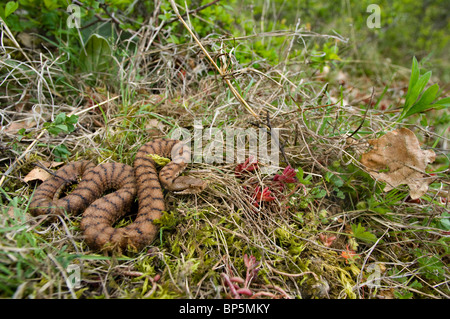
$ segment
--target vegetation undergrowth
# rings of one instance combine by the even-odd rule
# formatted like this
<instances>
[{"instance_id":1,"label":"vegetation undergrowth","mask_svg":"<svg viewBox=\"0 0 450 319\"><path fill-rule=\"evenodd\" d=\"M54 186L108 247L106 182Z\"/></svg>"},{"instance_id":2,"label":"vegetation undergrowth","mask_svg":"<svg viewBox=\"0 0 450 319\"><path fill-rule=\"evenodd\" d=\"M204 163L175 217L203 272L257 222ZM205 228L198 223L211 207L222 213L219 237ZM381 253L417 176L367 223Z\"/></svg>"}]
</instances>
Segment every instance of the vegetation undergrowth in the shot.
<instances>
[{"instance_id":1,"label":"vegetation undergrowth","mask_svg":"<svg viewBox=\"0 0 450 319\"><path fill-rule=\"evenodd\" d=\"M339 2L347 18L333 21L329 15L329 4L316 4L293 11L293 2L266 1L242 2L187 2L177 8L194 36L179 22L170 1L76 1L70 11L68 1L52 0L39 7L31 0L0 4L2 38L0 76L1 107L0 254L0 296L8 298L449 298L449 231L449 103L443 55L449 38L439 27L422 29L417 43L407 36L402 43L412 44L405 49L387 44L395 35L389 31L396 25L371 31L363 28L367 16L365 0L350 9L345 1ZM208 188L198 195L178 196L166 191L167 211L157 223L161 229L153 244L140 252L107 255L88 249L80 230L80 216L59 216L55 222L27 213L33 192L43 179L62 162L89 159L96 163L119 162L131 165L138 148L151 138L168 137L182 129L202 139L203 153L188 168L187 173L208 180ZM401 185L385 192L386 183L376 179L361 161L361 154L371 149L368 143L400 127L408 127L419 139L422 149L435 151L435 159L423 173L431 180L423 197L413 199L408 186ZM232 164L217 160L230 153L214 149L214 141L226 138L226 134L243 130L280 135L268 144L279 154L279 165L272 171L267 163L249 155L249 135L242 146L234 143ZM393 8L407 8L415 17L418 5L394 1ZM66 22L79 9L81 28L71 27ZM117 223L116 228L133 221L135 206L128 217ZM392 12L382 9L381 20L396 19ZM362 35L368 33L378 40L367 45ZM429 22L437 14L432 7L425 15ZM442 41L430 42L429 33L437 34ZM426 55L431 50L439 57L434 60ZM390 54L395 63L379 58ZM199 38L207 53L193 40ZM220 71L208 61L207 52ZM398 51L409 58L403 62Z\"/></svg>"}]
</instances>

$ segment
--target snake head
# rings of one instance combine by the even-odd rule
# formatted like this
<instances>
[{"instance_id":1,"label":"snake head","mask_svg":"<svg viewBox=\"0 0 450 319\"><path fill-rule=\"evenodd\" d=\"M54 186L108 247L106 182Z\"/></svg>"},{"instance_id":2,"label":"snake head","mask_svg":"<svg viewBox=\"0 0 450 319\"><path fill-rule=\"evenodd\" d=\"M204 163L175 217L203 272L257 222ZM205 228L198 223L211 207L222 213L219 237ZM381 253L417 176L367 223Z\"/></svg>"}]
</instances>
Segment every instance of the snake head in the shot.
<instances>
[{"instance_id":1,"label":"snake head","mask_svg":"<svg viewBox=\"0 0 450 319\"><path fill-rule=\"evenodd\" d=\"M189 176L178 176L168 188L169 190L173 191L177 194L196 194L201 192L206 188L207 184L206 182L200 179Z\"/></svg>"}]
</instances>

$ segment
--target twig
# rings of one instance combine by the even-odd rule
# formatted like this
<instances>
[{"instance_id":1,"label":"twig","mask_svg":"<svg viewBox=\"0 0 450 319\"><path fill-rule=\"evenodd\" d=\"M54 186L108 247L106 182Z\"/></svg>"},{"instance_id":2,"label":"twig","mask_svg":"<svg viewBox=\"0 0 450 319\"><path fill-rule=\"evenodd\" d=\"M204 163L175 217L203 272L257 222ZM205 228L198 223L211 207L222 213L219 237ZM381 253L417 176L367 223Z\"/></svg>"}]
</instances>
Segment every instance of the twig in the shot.
<instances>
[{"instance_id":1,"label":"twig","mask_svg":"<svg viewBox=\"0 0 450 319\"><path fill-rule=\"evenodd\" d=\"M289 161L287 157L284 149L284 145L282 144L280 139L275 137L272 132L273 131L272 128L270 121L270 114L267 110L266 115L266 125L268 126L271 136L273 136L276 141L287 165L290 165Z\"/></svg>"},{"instance_id":2,"label":"twig","mask_svg":"<svg viewBox=\"0 0 450 319\"><path fill-rule=\"evenodd\" d=\"M249 122L250 124L255 126L258 128L268 131L280 150L287 165L291 165L290 164L284 149L284 146L278 136L274 135L270 121L270 114L267 110L266 117L266 122L265 126L268 128L263 127L258 123L253 122Z\"/></svg>"},{"instance_id":3,"label":"twig","mask_svg":"<svg viewBox=\"0 0 450 319\"><path fill-rule=\"evenodd\" d=\"M75 113L76 112L72 112L68 115L70 116L73 115L77 115L77 116L81 114L85 113L99 106L103 105L119 98L120 97L118 94L117 96L110 98L100 103L94 105L88 108L82 110Z\"/></svg>"},{"instance_id":4,"label":"twig","mask_svg":"<svg viewBox=\"0 0 450 319\"><path fill-rule=\"evenodd\" d=\"M371 106L374 94L374 88L372 88L372 92L369 104L366 110L362 120L360 124L356 130L349 136L346 138L350 138L358 132L361 128L364 123L368 112L371 108Z\"/></svg>"},{"instance_id":5,"label":"twig","mask_svg":"<svg viewBox=\"0 0 450 319\"><path fill-rule=\"evenodd\" d=\"M254 117L259 119L259 117L242 97L239 93L233 86L230 80L227 76L228 74L221 69L215 62L199 40L181 16L175 3L173 0L168 0L171 4L174 11L178 18L199 46L206 56L212 65L217 70L224 80L230 89L233 94L239 101Z\"/></svg>"},{"instance_id":6,"label":"twig","mask_svg":"<svg viewBox=\"0 0 450 319\"><path fill-rule=\"evenodd\" d=\"M104 11L111 19L113 22L119 25L121 24L121 21L116 18L113 14L109 13L108 9L107 11L107 7L108 7L106 3L100 3L100 6Z\"/></svg>"}]
</instances>

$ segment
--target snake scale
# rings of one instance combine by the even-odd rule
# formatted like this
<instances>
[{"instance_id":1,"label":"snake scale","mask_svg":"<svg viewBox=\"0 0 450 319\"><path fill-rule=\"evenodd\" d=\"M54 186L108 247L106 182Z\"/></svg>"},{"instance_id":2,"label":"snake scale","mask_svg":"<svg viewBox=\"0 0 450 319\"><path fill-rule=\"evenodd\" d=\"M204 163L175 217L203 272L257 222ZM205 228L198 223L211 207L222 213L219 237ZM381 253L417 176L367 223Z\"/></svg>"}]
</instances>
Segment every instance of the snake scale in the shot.
<instances>
[{"instance_id":1,"label":"snake scale","mask_svg":"<svg viewBox=\"0 0 450 319\"><path fill-rule=\"evenodd\" d=\"M161 184L167 189L180 194L191 194L201 192L207 184L200 179L187 176L179 176L189 161L190 153L188 148L182 141L166 139L157 139L144 144L137 152L133 168L125 164L115 163L109 163L96 166L91 161L84 161L72 162L57 170L54 176L44 182L36 189L29 208L33 215L55 214L60 215L66 212L76 214L83 212L80 225L87 243L92 249L124 251L128 249L139 250L152 242L156 235L158 230L153 221L160 218L165 206ZM130 208L137 194L139 207L136 219L129 225L118 228L113 227L114 223L122 217ZM165 157L169 157L173 160L163 167L158 175L155 162L149 155L154 154ZM76 183L80 176L81 180L76 188L65 197L59 198L67 186L72 183ZM114 192L102 196L107 190L115 190Z\"/></svg>"}]
</instances>

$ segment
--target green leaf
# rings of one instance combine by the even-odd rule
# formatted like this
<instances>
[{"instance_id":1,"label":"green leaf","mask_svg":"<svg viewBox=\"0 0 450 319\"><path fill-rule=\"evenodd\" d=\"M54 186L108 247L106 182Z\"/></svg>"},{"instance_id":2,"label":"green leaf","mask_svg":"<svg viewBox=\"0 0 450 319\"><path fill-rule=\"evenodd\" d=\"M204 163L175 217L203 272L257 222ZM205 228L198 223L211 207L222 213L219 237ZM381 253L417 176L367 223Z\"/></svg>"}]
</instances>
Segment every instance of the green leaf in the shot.
<instances>
[{"instance_id":1,"label":"green leaf","mask_svg":"<svg viewBox=\"0 0 450 319\"><path fill-rule=\"evenodd\" d=\"M424 92L419 100L416 105L418 104L422 104L427 105L434 101L436 98L437 94L439 90L439 85L437 84L435 84L431 86Z\"/></svg>"},{"instance_id":2,"label":"green leaf","mask_svg":"<svg viewBox=\"0 0 450 319\"><path fill-rule=\"evenodd\" d=\"M68 126L64 124L57 124L59 125L55 125L55 128L59 129L61 133L62 132L68 132Z\"/></svg>"},{"instance_id":3,"label":"green leaf","mask_svg":"<svg viewBox=\"0 0 450 319\"><path fill-rule=\"evenodd\" d=\"M406 95L406 98L408 98L412 91L412 90L416 83L419 77L420 73L417 60L414 56L413 58L413 62L412 64L410 82L409 81L408 91Z\"/></svg>"},{"instance_id":4,"label":"green leaf","mask_svg":"<svg viewBox=\"0 0 450 319\"><path fill-rule=\"evenodd\" d=\"M68 159L68 157L70 154L70 152L64 144L62 144L55 147L52 152L55 156L57 161L58 160L63 160Z\"/></svg>"},{"instance_id":5,"label":"green leaf","mask_svg":"<svg viewBox=\"0 0 450 319\"><path fill-rule=\"evenodd\" d=\"M304 176L304 172L302 168L298 166L296 176L298 180L301 184L306 185L310 184L312 183L308 180L311 178L311 175L308 175L305 179Z\"/></svg>"},{"instance_id":6,"label":"green leaf","mask_svg":"<svg viewBox=\"0 0 450 319\"><path fill-rule=\"evenodd\" d=\"M441 216L440 223L441 229L448 231L450 231L450 214L446 212L443 212Z\"/></svg>"},{"instance_id":7,"label":"green leaf","mask_svg":"<svg viewBox=\"0 0 450 319\"><path fill-rule=\"evenodd\" d=\"M345 195L341 190L335 189L336 191L336 196L341 199L345 199Z\"/></svg>"},{"instance_id":8,"label":"green leaf","mask_svg":"<svg viewBox=\"0 0 450 319\"><path fill-rule=\"evenodd\" d=\"M11 14L17 10L19 6L19 3L14 1L10 1L6 4L4 12L5 19L6 18Z\"/></svg>"},{"instance_id":9,"label":"green leaf","mask_svg":"<svg viewBox=\"0 0 450 319\"><path fill-rule=\"evenodd\" d=\"M67 117L65 113L63 112L57 115L52 123L44 123L44 127L49 133L53 135L57 135L62 132L67 133L74 132L75 128L74 124L76 124L78 119L78 116L74 115Z\"/></svg>"},{"instance_id":10,"label":"green leaf","mask_svg":"<svg viewBox=\"0 0 450 319\"><path fill-rule=\"evenodd\" d=\"M171 12L165 12L165 14L162 14L158 15L158 18L162 20L160 21L168 21L172 16Z\"/></svg>"},{"instance_id":11,"label":"green leaf","mask_svg":"<svg viewBox=\"0 0 450 319\"><path fill-rule=\"evenodd\" d=\"M412 106L422 92L429 80L433 72L429 71L419 78L417 82L413 87L411 93L407 97L405 103L405 108L409 109L410 106Z\"/></svg>"},{"instance_id":12,"label":"green leaf","mask_svg":"<svg viewBox=\"0 0 450 319\"><path fill-rule=\"evenodd\" d=\"M439 281L440 280L444 280L445 268L443 264L439 255L431 255L426 254L418 249L414 253L419 257L417 260L421 270L421 273L425 275L425 277Z\"/></svg>"},{"instance_id":13,"label":"green leaf","mask_svg":"<svg viewBox=\"0 0 450 319\"><path fill-rule=\"evenodd\" d=\"M66 118L66 114L64 112L57 114L53 122L54 125L56 125L64 123Z\"/></svg>"},{"instance_id":14,"label":"green leaf","mask_svg":"<svg viewBox=\"0 0 450 319\"><path fill-rule=\"evenodd\" d=\"M420 125L424 127L427 127L428 126L428 122L427 115L426 117L423 113L420 118Z\"/></svg>"},{"instance_id":15,"label":"green leaf","mask_svg":"<svg viewBox=\"0 0 450 319\"><path fill-rule=\"evenodd\" d=\"M71 124L76 124L78 120L78 116L76 115L70 115L72 116L68 117L67 116L66 123Z\"/></svg>"},{"instance_id":16,"label":"green leaf","mask_svg":"<svg viewBox=\"0 0 450 319\"><path fill-rule=\"evenodd\" d=\"M180 44L180 39L174 35L172 33L169 37L168 42L176 44Z\"/></svg>"},{"instance_id":17,"label":"green leaf","mask_svg":"<svg viewBox=\"0 0 450 319\"><path fill-rule=\"evenodd\" d=\"M400 292L398 291L394 291L394 296L398 299L411 299L413 297L413 293L412 292L404 291L404 290Z\"/></svg>"},{"instance_id":18,"label":"green leaf","mask_svg":"<svg viewBox=\"0 0 450 319\"><path fill-rule=\"evenodd\" d=\"M371 209L377 213L381 214L385 214L390 211L390 209L382 207L374 207L376 208Z\"/></svg>"},{"instance_id":19,"label":"green leaf","mask_svg":"<svg viewBox=\"0 0 450 319\"><path fill-rule=\"evenodd\" d=\"M351 226L353 234L355 237L356 238L371 243L376 242L377 238L376 236L369 232L365 230L365 227L361 226L360 222L358 225L356 225L352 224Z\"/></svg>"},{"instance_id":20,"label":"green leaf","mask_svg":"<svg viewBox=\"0 0 450 319\"><path fill-rule=\"evenodd\" d=\"M430 108L432 107L437 110L446 108L450 107L450 97L446 97L448 98L444 98L431 105Z\"/></svg>"},{"instance_id":21,"label":"green leaf","mask_svg":"<svg viewBox=\"0 0 450 319\"><path fill-rule=\"evenodd\" d=\"M322 198L326 196L327 194L326 190L321 188L313 188L311 192L313 198Z\"/></svg>"},{"instance_id":22,"label":"green leaf","mask_svg":"<svg viewBox=\"0 0 450 319\"><path fill-rule=\"evenodd\" d=\"M431 102L433 102L436 98L439 88L438 84L433 84L435 85L430 86L423 94L417 103L416 103L406 112L404 116L407 117L413 114L421 112L425 110L430 107Z\"/></svg>"},{"instance_id":23,"label":"green leaf","mask_svg":"<svg viewBox=\"0 0 450 319\"><path fill-rule=\"evenodd\" d=\"M343 186L344 184L344 180L335 175L332 175L330 179L331 183L335 185L335 186L339 188Z\"/></svg>"},{"instance_id":24,"label":"green leaf","mask_svg":"<svg viewBox=\"0 0 450 319\"><path fill-rule=\"evenodd\" d=\"M109 71L114 61L112 57L112 51L107 40L103 37L96 34L92 34L86 43L85 50L82 51L80 59L81 64L86 72L100 73Z\"/></svg>"},{"instance_id":25,"label":"green leaf","mask_svg":"<svg viewBox=\"0 0 450 319\"><path fill-rule=\"evenodd\" d=\"M425 111L425 110L433 108L437 110L450 107L450 97L442 99L432 104L431 104L436 98L440 87L436 84L429 87L426 91L422 93L431 77L432 72L430 71L421 76L417 60L414 56L413 61L411 75L407 93L405 97L405 101L402 113L399 119L400 120L411 115ZM421 96L419 100L417 99Z\"/></svg>"},{"instance_id":26,"label":"green leaf","mask_svg":"<svg viewBox=\"0 0 450 319\"><path fill-rule=\"evenodd\" d=\"M50 10L55 10L61 6L58 2L59 1L51 0L44 0L44 4L47 9Z\"/></svg>"},{"instance_id":27,"label":"green leaf","mask_svg":"<svg viewBox=\"0 0 450 319\"><path fill-rule=\"evenodd\" d=\"M59 129L55 127L48 127L47 130L51 135L57 135L61 132L60 129Z\"/></svg>"}]
</instances>

